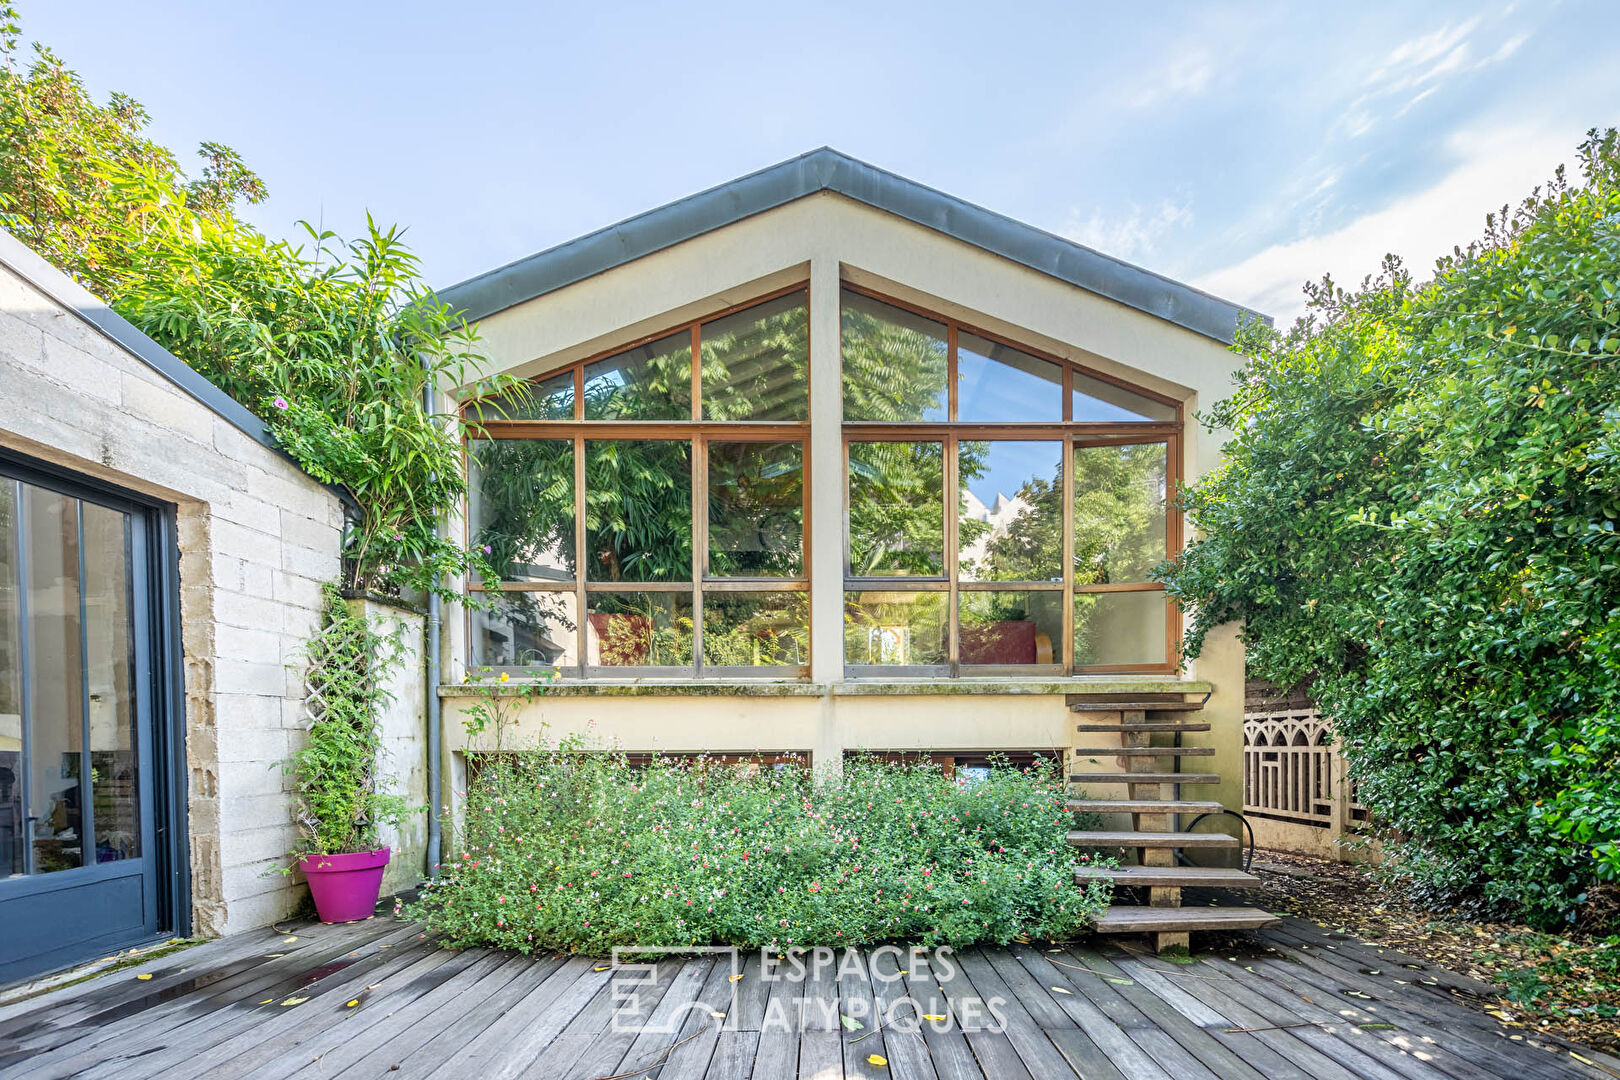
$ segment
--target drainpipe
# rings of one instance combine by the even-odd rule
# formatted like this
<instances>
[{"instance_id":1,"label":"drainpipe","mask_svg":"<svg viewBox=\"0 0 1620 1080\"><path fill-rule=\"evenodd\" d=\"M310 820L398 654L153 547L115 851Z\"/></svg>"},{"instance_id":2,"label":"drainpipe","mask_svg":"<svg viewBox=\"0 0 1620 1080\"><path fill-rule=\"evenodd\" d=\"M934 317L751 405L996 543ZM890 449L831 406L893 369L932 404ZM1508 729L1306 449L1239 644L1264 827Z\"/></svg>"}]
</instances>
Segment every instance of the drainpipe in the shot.
<instances>
[{"instance_id":1,"label":"drainpipe","mask_svg":"<svg viewBox=\"0 0 1620 1080\"><path fill-rule=\"evenodd\" d=\"M442 801L441 752L441 706L436 687L443 681L440 644L441 600L437 593L430 590L425 635L425 708L427 732L428 790L426 859L428 877L436 877L441 859L441 829L440 812ZM423 406L429 416L433 415L435 386L431 372L423 389ZM443 524L441 520L435 524L436 535L443 535ZM422 362L424 371L430 371L425 356Z\"/></svg>"}]
</instances>

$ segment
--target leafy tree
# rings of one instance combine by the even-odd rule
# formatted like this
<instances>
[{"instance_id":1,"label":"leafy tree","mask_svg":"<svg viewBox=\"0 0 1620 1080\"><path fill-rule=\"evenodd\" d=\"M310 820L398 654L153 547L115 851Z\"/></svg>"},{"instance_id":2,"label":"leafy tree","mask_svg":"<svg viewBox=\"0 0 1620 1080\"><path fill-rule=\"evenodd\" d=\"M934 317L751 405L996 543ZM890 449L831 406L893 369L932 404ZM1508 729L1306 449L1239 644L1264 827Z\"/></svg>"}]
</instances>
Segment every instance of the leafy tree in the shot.
<instances>
[{"instance_id":1,"label":"leafy tree","mask_svg":"<svg viewBox=\"0 0 1620 1080\"><path fill-rule=\"evenodd\" d=\"M104 297L114 297L131 276L134 253L127 246L126 222L138 209L116 179L124 172L149 173L161 178L201 216L229 219L238 200L256 204L268 195L265 185L228 146L205 141L198 151L204 162L200 178L188 181L170 150L142 136L149 117L138 102L115 92L103 106L90 97L79 78L47 47L36 43L27 70L19 70L20 19L13 4L0 4L0 207L0 227Z\"/></svg>"},{"instance_id":2,"label":"leafy tree","mask_svg":"<svg viewBox=\"0 0 1620 1080\"><path fill-rule=\"evenodd\" d=\"M1420 284L1394 259L1353 293L1325 281L1310 290L1311 313L1284 334L1251 325L1237 344L1247 359L1234 394L1209 419L1233 433L1224 467L1188 490L1185 503L1201 534L1166 575L1171 590L1193 606L1186 650L1196 656L1211 629L1232 619L1245 622L1251 673L1286 686L1306 682L1341 734L1364 800L1386 827L1395 867L1427 895L1520 913L1543 925L1574 917L1593 882L1620 876L1620 404L1620 140L1613 131L1591 134L1581 147L1581 180L1557 177L1514 212L1490 217L1482 240L1440 261L1433 281Z\"/></svg>"},{"instance_id":3,"label":"leafy tree","mask_svg":"<svg viewBox=\"0 0 1620 1080\"><path fill-rule=\"evenodd\" d=\"M41 45L26 74L15 66L20 21L9 4L0 10L0 224L100 294L122 315L261 417L281 444L313 477L348 489L360 509L347 548L346 588L388 592L431 587L450 597L437 576L483 570L478 557L438 537L437 524L462 496L459 418L424 411L421 394L427 385L474 385L470 397L522 390L503 377L479 382L478 335L427 290L397 228L383 230L368 219L367 236L345 245L306 226L313 249L270 240L234 216L235 204L264 198L264 185L227 146L205 142L201 178L188 181L168 150L142 137L147 113L123 94L99 106L63 62Z\"/></svg>"}]
</instances>

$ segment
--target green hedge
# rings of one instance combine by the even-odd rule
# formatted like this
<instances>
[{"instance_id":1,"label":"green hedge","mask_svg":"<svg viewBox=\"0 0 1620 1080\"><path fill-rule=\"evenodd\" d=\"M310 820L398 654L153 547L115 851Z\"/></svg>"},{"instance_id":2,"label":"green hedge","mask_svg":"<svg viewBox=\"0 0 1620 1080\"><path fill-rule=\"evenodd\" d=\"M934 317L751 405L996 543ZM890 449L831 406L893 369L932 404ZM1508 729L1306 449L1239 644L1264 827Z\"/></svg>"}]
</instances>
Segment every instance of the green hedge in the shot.
<instances>
[{"instance_id":1,"label":"green hedge","mask_svg":"<svg viewBox=\"0 0 1620 1080\"><path fill-rule=\"evenodd\" d=\"M1251 326L1238 344L1248 358L1235 395L1206 418L1233 432L1225 467L1190 488L1184 501L1201 535L1167 574L1171 590L1194 608L1186 650L1196 656L1209 629L1234 619L1246 621L1251 673L1286 686L1306 682L1343 737L1361 798L1385 826L1394 869L1431 900L1518 914L1546 927L1577 917L1595 881L1620 879L1620 356L1620 151L1612 130L1581 146L1582 179L1557 178L1510 217L1490 218L1481 241L1441 261L1434 280L1419 284L1394 260L1356 292L1314 286L1311 316L1285 334Z\"/></svg>"},{"instance_id":2,"label":"green hedge","mask_svg":"<svg viewBox=\"0 0 1620 1080\"><path fill-rule=\"evenodd\" d=\"M514 948L598 952L620 944L802 947L896 941L929 944L1003 943L1018 937L1067 938L1082 932L1107 901L1107 886L1075 886L1076 853L1064 843L1070 821L1062 776L1047 762L1024 771L1004 766L977 783L957 783L932 766L851 761L840 782L817 783L798 765L747 772L720 764L662 759L635 769L619 753L533 752L486 757L467 795L465 835L458 854L408 912L450 941Z\"/></svg>"}]
</instances>

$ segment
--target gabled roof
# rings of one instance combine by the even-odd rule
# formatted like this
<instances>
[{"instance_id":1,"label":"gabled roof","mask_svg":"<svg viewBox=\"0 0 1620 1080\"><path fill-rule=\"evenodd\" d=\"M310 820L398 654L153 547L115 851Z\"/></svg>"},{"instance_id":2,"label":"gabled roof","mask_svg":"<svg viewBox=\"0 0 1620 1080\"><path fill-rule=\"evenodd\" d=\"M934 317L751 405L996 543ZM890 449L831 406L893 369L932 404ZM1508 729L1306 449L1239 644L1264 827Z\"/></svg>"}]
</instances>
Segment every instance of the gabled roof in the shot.
<instances>
[{"instance_id":1,"label":"gabled roof","mask_svg":"<svg viewBox=\"0 0 1620 1080\"><path fill-rule=\"evenodd\" d=\"M767 210L822 191L830 191L920 225L1221 342L1229 344L1240 318L1257 317L1257 313L1202 291L823 147L513 262L437 292L440 299L460 309L471 322Z\"/></svg>"}]
</instances>

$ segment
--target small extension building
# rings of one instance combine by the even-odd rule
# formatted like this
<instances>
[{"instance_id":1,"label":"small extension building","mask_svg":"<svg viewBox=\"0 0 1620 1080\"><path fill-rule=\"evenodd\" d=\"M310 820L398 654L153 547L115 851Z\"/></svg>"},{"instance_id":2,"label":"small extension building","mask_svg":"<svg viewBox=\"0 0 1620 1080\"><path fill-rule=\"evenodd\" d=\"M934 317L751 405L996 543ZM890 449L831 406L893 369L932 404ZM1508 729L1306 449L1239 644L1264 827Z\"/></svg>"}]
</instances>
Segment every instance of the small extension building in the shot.
<instances>
[{"instance_id":1,"label":"small extension building","mask_svg":"<svg viewBox=\"0 0 1620 1080\"><path fill-rule=\"evenodd\" d=\"M1239 359L1227 349L1245 309L823 148L510 264L440 292L480 327L491 369L527 379L531 393L481 408L482 432L467 443L466 541L485 550L501 576L498 596L467 586L493 607L450 612L446 620L445 732L451 792L464 790L468 750L493 750L497 732L468 733L454 718L471 703L465 683L555 677L545 695L516 703L505 748L576 733L632 753L719 754L768 765L792 757L835 772L849 754L926 755L967 778L996 757L1064 756L1110 829L1074 838L1080 846L1136 845L1160 906L1179 900L1178 860L1230 865L1235 838L1163 839L1198 816L1241 806L1244 657L1235 629L1218 633L1185 671L1176 650L1183 618L1150 573L1184 543L1177 487L1217 466L1224 433L1202 429L1192 417L1227 393ZM1236 832L1235 818L1214 816L1198 832Z\"/></svg>"}]
</instances>

